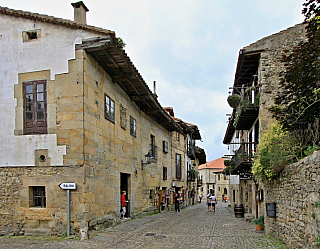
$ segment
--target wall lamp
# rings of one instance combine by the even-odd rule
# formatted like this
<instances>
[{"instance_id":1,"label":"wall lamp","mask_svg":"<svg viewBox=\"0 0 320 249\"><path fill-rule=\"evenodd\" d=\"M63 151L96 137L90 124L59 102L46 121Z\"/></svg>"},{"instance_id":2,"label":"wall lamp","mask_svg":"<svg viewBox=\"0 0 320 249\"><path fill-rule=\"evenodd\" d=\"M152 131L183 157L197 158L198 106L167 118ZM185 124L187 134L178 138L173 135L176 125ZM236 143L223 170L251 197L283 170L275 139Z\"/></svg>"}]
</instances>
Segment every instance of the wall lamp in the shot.
<instances>
[{"instance_id":1,"label":"wall lamp","mask_svg":"<svg viewBox=\"0 0 320 249\"><path fill-rule=\"evenodd\" d=\"M151 160L150 160L152 156L149 151L148 154L145 155L145 161L144 163L142 159L141 161L141 165L142 171L144 169L144 165L152 163L151 162Z\"/></svg>"}]
</instances>

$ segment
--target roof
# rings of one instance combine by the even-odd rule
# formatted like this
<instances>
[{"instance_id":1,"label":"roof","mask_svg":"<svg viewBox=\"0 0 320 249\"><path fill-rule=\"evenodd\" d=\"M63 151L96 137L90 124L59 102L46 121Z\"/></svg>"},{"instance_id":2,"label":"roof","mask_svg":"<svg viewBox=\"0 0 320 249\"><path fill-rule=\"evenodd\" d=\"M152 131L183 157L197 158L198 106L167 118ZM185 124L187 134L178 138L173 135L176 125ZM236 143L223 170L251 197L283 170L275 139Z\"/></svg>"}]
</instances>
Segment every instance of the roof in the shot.
<instances>
[{"instance_id":1,"label":"roof","mask_svg":"<svg viewBox=\"0 0 320 249\"><path fill-rule=\"evenodd\" d=\"M0 14L5 15L34 20L57 25L63 26L74 29L80 29L97 32L102 34L103 35L109 35L115 37L115 33L116 32L105 29L93 26L78 22L60 18L55 17L43 14L29 12L20 10L16 10L5 7L0 7Z\"/></svg>"},{"instance_id":2,"label":"roof","mask_svg":"<svg viewBox=\"0 0 320 249\"><path fill-rule=\"evenodd\" d=\"M222 170L227 167L224 164L224 160L223 158L219 158L214 160L198 166L199 171L201 169L220 169Z\"/></svg>"},{"instance_id":3,"label":"roof","mask_svg":"<svg viewBox=\"0 0 320 249\"><path fill-rule=\"evenodd\" d=\"M174 114L173 107L164 107L163 109L170 115L173 120L179 125L184 133L188 134L192 134L192 138L195 140L201 140L201 137L200 132L197 125L190 123L184 121L178 118L174 117Z\"/></svg>"},{"instance_id":4,"label":"roof","mask_svg":"<svg viewBox=\"0 0 320 249\"><path fill-rule=\"evenodd\" d=\"M94 36L101 34L101 36L82 40L82 44L76 44L76 50L82 49L92 56L109 75L114 83L116 83L125 91L132 101L136 103L138 107L150 117L166 129L170 131L177 130L181 130L181 128L162 107L155 96L151 91L142 77L131 61L129 57L119 45L118 40L115 35L115 32L81 23L51 16L19 10L15 10L0 6L0 14L27 19L64 26L73 29L81 29L97 33Z\"/></svg>"}]
</instances>

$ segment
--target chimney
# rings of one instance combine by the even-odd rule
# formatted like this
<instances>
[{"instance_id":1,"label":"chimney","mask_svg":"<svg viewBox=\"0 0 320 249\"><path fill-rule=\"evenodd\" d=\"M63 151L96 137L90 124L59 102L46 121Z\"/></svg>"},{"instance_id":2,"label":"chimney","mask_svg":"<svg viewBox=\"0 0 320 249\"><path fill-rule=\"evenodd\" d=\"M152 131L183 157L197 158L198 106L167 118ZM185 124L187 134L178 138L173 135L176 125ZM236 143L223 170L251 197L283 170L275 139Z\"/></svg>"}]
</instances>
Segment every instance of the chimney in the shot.
<instances>
[{"instance_id":1,"label":"chimney","mask_svg":"<svg viewBox=\"0 0 320 249\"><path fill-rule=\"evenodd\" d=\"M71 4L74 9L74 21L81 23L86 24L86 12L90 11L89 10L82 1L78 1L80 2L72 3Z\"/></svg>"},{"instance_id":2,"label":"chimney","mask_svg":"<svg viewBox=\"0 0 320 249\"><path fill-rule=\"evenodd\" d=\"M153 81L154 93L153 93L155 98L158 99L158 95L156 93L156 81Z\"/></svg>"}]
</instances>

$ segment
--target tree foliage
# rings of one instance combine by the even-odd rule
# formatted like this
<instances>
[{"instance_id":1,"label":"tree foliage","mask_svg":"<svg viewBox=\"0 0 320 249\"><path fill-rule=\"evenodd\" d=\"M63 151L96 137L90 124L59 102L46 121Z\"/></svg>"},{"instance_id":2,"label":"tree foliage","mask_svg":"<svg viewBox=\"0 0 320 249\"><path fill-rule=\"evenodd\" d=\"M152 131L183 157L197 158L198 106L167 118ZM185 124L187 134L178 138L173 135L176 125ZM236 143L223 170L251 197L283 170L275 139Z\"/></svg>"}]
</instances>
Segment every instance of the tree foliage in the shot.
<instances>
[{"instance_id":1,"label":"tree foliage","mask_svg":"<svg viewBox=\"0 0 320 249\"><path fill-rule=\"evenodd\" d=\"M307 24L306 29L306 33L307 39L299 44L290 55L284 57L284 62L286 66L286 70L283 73L283 79L280 84L280 90L275 100L276 105L271 108L276 118L283 126L292 130L298 128L305 128L308 124L313 123L316 119L320 117L320 27L319 29L320 23L320 0L307 0L302 11L305 16L305 20Z\"/></svg>"},{"instance_id":2,"label":"tree foliage","mask_svg":"<svg viewBox=\"0 0 320 249\"><path fill-rule=\"evenodd\" d=\"M263 180L270 180L276 178L286 165L293 162L296 158L295 153L295 146L292 146L289 132L284 130L282 125L277 121L276 121L262 134L261 139L258 145L256 157L254 161L252 169L252 173Z\"/></svg>"}]
</instances>

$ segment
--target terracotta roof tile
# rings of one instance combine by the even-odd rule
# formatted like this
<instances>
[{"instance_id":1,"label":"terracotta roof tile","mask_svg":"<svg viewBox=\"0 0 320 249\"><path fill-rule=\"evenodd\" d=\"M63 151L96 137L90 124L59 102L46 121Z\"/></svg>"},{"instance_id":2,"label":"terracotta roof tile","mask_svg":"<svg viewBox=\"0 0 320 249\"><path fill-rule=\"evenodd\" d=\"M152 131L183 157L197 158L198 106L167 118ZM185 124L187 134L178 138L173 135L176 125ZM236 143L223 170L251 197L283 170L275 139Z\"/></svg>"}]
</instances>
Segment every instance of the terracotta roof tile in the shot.
<instances>
[{"instance_id":1,"label":"terracotta roof tile","mask_svg":"<svg viewBox=\"0 0 320 249\"><path fill-rule=\"evenodd\" d=\"M55 17L43 14L34 13L20 10L16 10L5 7L0 7L0 14L18 17L34 20L50 23L58 25L64 26L75 29L80 29L97 32L103 34L108 35L112 35L110 36L115 37L115 32L101 28L81 23L74 21L69 20Z\"/></svg>"},{"instance_id":2,"label":"terracotta roof tile","mask_svg":"<svg viewBox=\"0 0 320 249\"><path fill-rule=\"evenodd\" d=\"M198 166L198 169L207 169L205 168L214 169L222 169L222 170L227 167L224 164L224 160L223 158L219 158L214 160Z\"/></svg>"}]
</instances>

